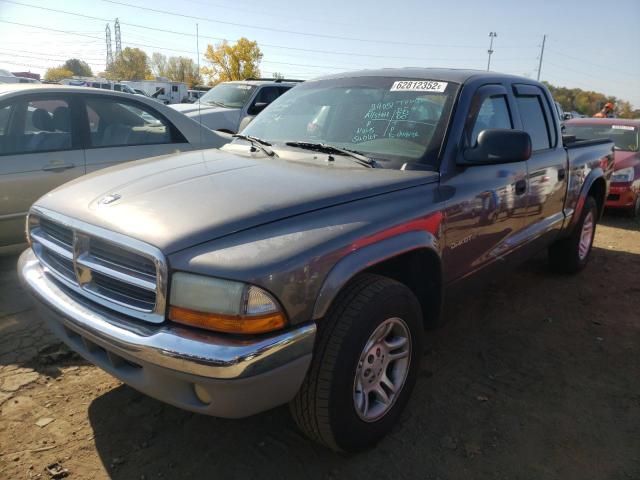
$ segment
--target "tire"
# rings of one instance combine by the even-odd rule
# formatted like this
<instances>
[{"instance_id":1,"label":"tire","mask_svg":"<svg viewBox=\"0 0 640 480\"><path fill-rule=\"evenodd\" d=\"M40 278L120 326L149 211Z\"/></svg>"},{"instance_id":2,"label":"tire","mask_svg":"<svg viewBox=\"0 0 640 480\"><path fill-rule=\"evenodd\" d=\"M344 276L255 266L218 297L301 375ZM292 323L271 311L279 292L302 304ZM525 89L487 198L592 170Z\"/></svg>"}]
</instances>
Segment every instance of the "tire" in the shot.
<instances>
[{"instance_id":1,"label":"tire","mask_svg":"<svg viewBox=\"0 0 640 480\"><path fill-rule=\"evenodd\" d=\"M358 276L342 290L332 305L326 317L319 322L314 355L310 368L299 392L290 404L290 410L297 425L310 438L336 451L357 452L371 447L391 431L407 402L416 380L423 347L423 330L420 304L411 291L401 283L379 275L364 274ZM360 387L369 379L368 389L375 385L374 378L381 378L382 388L389 397L388 408L381 403L379 394L373 392L365 393ZM376 342L366 354L364 346L370 345L372 334L391 328L384 344ZM384 350L389 344L398 345L405 334L408 340L400 347ZM407 356L385 365L398 351ZM369 418L363 417L365 397ZM384 387L395 383L396 393ZM383 347L382 354L378 345ZM356 406L356 399L361 407Z\"/></svg>"},{"instance_id":2,"label":"tire","mask_svg":"<svg viewBox=\"0 0 640 480\"><path fill-rule=\"evenodd\" d=\"M630 218L635 218L640 217L640 194L639 192L636 196L636 200L633 207L628 211L628 214Z\"/></svg>"},{"instance_id":3,"label":"tire","mask_svg":"<svg viewBox=\"0 0 640 480\"><path fill-rule=\"evenodd\" d=\"M588 262L591 253L596 227L596 221L598 217L598 209L594 197L588 196L583 207L579 220L571 234L567 237L557 241L549 247L549 263L551 268L555 271L561 273L575 273L583 269ZM590 239L583 238L583 232L587 228L586 223L591 223L591 228Z\"/></svg>"}]
</instances>

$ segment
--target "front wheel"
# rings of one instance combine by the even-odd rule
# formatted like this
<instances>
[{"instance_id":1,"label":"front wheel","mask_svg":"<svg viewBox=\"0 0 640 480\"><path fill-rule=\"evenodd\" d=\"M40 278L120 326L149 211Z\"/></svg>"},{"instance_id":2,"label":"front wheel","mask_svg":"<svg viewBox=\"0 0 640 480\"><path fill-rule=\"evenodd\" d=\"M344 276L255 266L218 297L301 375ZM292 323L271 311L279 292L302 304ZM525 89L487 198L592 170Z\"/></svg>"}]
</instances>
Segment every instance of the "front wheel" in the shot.
<instances>
[{"instance_id":1,"label":"front wheel","mask_svg":"<svg viewBox=\"0 0 640 480\"><path fill-rule=\"evenodd\" d=\"M416 380L423 344L423 330L420 304L411 291L400 283L382 276L366 274L359 276L341 292L325 318L319 322L315 354L309 371L299 392L290 405L294 420L307 436L337 451L359 451L374 445L392 429L406 404Z\"/></svg>"},{"instance_id":2,"label":"front wheel","mask_svg":"<svg viewBox=\"0 0 640 480\"><path fill-rule=\"evenodd\" d=\"M592 248L596 227L596 220L598 216L598 208L595 199L590 196L587 197L578 222L571 234L567 237L557 241L549 247L549 262L552 269L562 273L574 273L579 271L585 267L588 261Z\"/></svg>"}]
</instances>

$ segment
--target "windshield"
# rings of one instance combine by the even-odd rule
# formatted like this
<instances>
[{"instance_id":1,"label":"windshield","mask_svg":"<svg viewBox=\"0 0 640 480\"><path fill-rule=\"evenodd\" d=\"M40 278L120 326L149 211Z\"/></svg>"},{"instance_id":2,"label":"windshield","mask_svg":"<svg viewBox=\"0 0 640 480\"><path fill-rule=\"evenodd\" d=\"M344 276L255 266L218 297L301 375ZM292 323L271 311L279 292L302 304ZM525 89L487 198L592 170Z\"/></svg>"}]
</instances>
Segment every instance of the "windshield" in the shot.
<instances>
[{"instance_id":1,"label":"windshield","mask_svg":"<svg viewBox=\"0 0 640 480\"><path fill-rule=\"evenodd\" d=\"M242 108L249 98L256 87L251 85L236 83L221 83L214 87L201 97L200 101L204 103L215 104L229 108Z\"/></svg>"},{"instance_id":2,"label":"windshield","mask_svg":"<svg viewBox=\"0 0 640 480\"><path fill-rule=\"evenodd\" d=\"M630 125L611 125L595 124L583 125L565 124L566 129L565 134L574 136L578 139L592 140L595 139L610 139L614 142L616 149L627 151L637 152L639 148L639 143L638 128Z\"/></svg>"},{"instance_id":3,"label":"windshield","mask_svg":"<svg viewBox=\"0 0 640 480\"><path fill-rule=\"evenodd\" d=\"M276 100L250 123L242 133L274 143L301 142L320 143L357 151L379 162L382 167L399 168L406 163L425 163L434 165L451 109L457 85L451 82L407 80L387 77L357 77L323 80L310 82L297 86Z\"/></svg>"}]
</instances>

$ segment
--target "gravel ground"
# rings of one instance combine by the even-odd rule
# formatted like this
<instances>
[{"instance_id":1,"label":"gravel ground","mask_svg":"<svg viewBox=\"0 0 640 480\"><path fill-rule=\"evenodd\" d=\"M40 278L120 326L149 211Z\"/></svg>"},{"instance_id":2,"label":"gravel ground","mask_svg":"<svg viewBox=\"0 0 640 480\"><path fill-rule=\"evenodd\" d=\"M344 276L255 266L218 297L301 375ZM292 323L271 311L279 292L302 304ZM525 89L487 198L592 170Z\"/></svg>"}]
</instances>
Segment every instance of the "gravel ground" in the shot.
<instances>
[{"instance_id":1,"label":"gravel ground","mask_svg":"<svg viewBox=\"0 0 640 480\"><path fill-rule=\"evenodd\" d=\"M0 258L0 473L1 478L50 478L66 470L70 478L88 479L217 478L269 478L566 479L640 479L640 223L614 215L598 227L592 261L584 272L571 278L548 273L544 254L532 259L507 278L498 281L485 292L463 301L449 316L448 324L430 337L430 347L423 360L420 380L401 423L375 450L355 456L337 455L308 441L296 430L285 406L244 420L221 420L185 412L143 396L68 351L46 331L17 282L14 257Z\"/></svg>"}]
</instances>

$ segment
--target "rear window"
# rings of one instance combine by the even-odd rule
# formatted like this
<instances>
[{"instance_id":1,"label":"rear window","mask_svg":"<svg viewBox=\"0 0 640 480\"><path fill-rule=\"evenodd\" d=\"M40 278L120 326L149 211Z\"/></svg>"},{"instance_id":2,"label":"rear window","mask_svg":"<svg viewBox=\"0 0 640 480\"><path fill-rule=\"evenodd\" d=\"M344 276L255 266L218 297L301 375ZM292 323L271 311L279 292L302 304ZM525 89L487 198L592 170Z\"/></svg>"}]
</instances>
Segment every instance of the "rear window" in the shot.
<instances>
[{"instance_id":1,"label":"rear window","mask_svg":"<svg viewBox=\"0 0 640 480\"><path fill-rule=\"evenodd\" d=\"M566 126L565 134L574 136L580 140L596 140L609 139L614 142L616 149L626 151L639 152L639 128L628 125L620 125L612 124L606 125L602 124L578 125L567 123Z\"/></svg>"},{"instance_id":2,"label":"rear window","mask_svg":"<svg viewBox=\"0 0 640 480\"><path fill-rule=\"evenodd\" d=\"M551 144L546 120L540 96L535 95L533 96L517 96L516 99L520 115L524 129L530 136L533 150L541 150L550 148Z\"/></svg>"}]
</instances>

